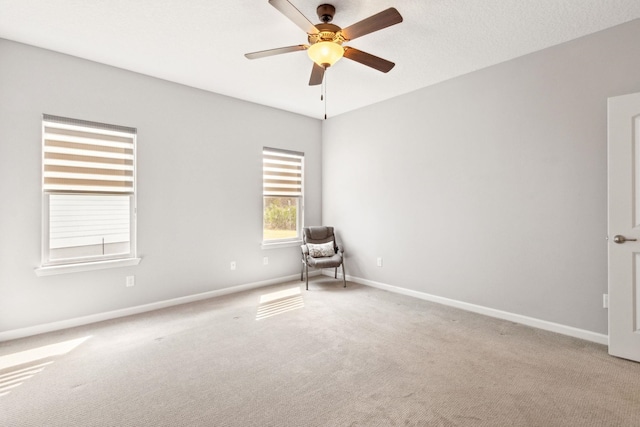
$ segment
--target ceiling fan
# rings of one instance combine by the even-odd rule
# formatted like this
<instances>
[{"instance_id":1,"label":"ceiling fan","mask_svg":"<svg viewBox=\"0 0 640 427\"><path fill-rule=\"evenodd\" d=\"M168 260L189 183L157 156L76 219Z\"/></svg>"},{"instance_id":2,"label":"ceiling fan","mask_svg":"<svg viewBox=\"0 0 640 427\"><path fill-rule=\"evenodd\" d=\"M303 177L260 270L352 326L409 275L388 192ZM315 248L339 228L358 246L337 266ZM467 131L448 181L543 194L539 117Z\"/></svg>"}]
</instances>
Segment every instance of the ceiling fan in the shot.
<instances>
[{"instance_id":1,"label":"ceiling fan","mask_svg":"<svg viewBox=\"0 0 640 427\"><path fill-rule=\"evenodd\" d=\"M255 59L302 50L307 50L309 56L314 62L310 78L309 85L318 85L322 83L326 69L334 64L343 56L347 58L385 73L391 70L395 65L394 63L349 46L343 46L344 43L365 35L402 22L403 18L395 8L390 8L369 17L343 29L336 25L330 23L335 13L335 7L329 4L321 4L317 9L317 14L322 23L313 24L293 5L287 0L270 0L268 2L308 34L308 44L303 44L249 53L244 55L249 59Z\"/></svg>"}]
</instances>

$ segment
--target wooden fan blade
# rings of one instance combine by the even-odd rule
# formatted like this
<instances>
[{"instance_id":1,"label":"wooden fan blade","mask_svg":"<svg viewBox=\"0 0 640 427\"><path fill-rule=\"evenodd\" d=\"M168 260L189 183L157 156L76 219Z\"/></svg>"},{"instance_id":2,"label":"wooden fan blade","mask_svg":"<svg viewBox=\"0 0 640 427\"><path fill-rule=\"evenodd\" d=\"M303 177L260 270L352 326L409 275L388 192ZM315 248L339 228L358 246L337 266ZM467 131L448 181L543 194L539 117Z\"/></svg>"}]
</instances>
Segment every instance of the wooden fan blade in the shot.
<instances>
[{"instance_id":1,"label":"wooden fan blade","mask_svg":"<svg viewBox=\"0 0 640 427\"><path fill-rule=\"evenodd\" d=\"M295 46L283 47L279 48L249 53L245 54L245 57L249 59L256 59L276 55L303 50L305 50L309 47L306 45L297 45Z\"/></svg>"},{"instance_id":2,"label":"wooden fan blade","mask_svg":"<svg viewBox=\"0 0 640 427\"><path fill-rule=\"evenodd\" d=\"M290 2L286 0L269 0L269 3L293 22L308 34L318 34L319 32L317 28L294 6Z\"/></svg>"},{"instance_id":3,"label":"wooden fan blade","mask_svg":"<svg viewBox=\"0 0 640 427\"><path fill-rule=\"evenodd\" d=\"M341 33L346 40L352 40L356 38L402 22L403 18L395 8L389 8L354 24L342 30Z\"/></svg>"},{"instance_id":4,"label":"wooden fan blade","mask_svg":"<svg viewBox=\"0 0 640 427\"><path fill-rule=\"evenodd\" d=\"M324 67L320 66L314 62L309 82L310 87L311 86L323 84L322 83L325 71Z\"/></svg>"},{"instance_id":5,"label":"wooden fan blade","mask_svg":"<svg viewBox=\"0 0 640 427\"><path fill-rule=\"evenodd\" d=\"M375 69L384 73L389 72L395 65L395 63L388 61L384 59L351 47L345 47L344 56L345 57L352 60Z\"/></svg>"}]
</instances>

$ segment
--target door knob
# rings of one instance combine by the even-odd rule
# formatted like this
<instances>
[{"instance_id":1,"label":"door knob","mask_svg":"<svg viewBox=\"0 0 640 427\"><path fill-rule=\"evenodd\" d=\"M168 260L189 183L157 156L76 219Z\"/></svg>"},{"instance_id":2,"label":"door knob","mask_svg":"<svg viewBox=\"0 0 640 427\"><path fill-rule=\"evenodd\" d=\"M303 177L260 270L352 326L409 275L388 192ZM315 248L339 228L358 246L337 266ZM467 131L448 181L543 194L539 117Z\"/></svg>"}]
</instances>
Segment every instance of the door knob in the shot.
<instances>
[{"instance_id":1,"label":"door knob","mask_svg":"<svg viewBox=\"0 0 640 427\"><path fill-rule=\"evenodd\" d=\"M613 239L614 242L618 244L621 244L626 242L627 241L637 241L637 239L635 239L625 238L624 236L620 235L615 235Z\"/></svg>"}]
</instances>

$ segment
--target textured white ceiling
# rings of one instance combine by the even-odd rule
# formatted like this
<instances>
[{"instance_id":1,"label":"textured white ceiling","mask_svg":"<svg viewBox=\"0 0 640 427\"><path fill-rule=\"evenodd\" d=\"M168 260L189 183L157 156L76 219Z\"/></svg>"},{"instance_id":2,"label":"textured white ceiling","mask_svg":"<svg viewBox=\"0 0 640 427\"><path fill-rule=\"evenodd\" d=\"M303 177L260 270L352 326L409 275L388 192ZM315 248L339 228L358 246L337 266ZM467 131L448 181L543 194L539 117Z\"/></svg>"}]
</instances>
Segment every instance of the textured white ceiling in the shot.
<instances>
[{"instance_id":1,"label":"textured white ceiling","mask_svg":"<svg viewBox=\"0 0 640 427\"><path fill-rule=\"evenodd\" d=\"M303 51L254 60L245 59L244 53L306 43L306 34L265 0L0 0L0 38L18 41L210 91L318 118L324 116L324 105L320 100L320 86L308 87L312 63ZM345 27L389 7L395 7L404 16L404 22L354 40L349 45L397 63L387 75L344 58L327 71L327 110L330 117L588 34L640 17L640 0L330 0L337 9L333 24ZM325 1L289 0L311 21L317 24L316 7Z\"/></svg>"}]
</instances>

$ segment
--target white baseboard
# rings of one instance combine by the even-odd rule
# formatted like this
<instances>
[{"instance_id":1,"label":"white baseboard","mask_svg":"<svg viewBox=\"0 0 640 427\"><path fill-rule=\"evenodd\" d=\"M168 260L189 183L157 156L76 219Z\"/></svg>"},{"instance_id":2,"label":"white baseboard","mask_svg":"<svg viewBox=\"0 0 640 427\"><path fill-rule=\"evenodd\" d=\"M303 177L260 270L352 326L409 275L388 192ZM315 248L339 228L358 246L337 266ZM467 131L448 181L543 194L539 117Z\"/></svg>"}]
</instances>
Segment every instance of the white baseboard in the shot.
<instances>
[{"instance_id":1,"label":"white baseboard","mask_svg":"<svg viewBox=\"0 0 640 427\"><path fill-rule=\"evenodd\" d=\"M488 316L510 321L524 325L569 336L604 345L608 345L608 335L598 333L526 316L451 299L386 284L356 277L351 276L347 274L345 280L372 287L429 301ZM328 270L323 270L323 275L334 277L333 269ZM338 271L338 277L343 277Z\"/></svg>"},{"instance_id":2,"label":"white baseboard","mask_svg":"<svg viewBox=\"0 0 640 427\"><path fill-rule=\"evenodd\" d=\"M298 274L288 276L215 290L197 294L137 306L70 319L23 328L0 332L0 342L27 337L35 335L89 324L142 313L169 307L202 300L225 295L295 280L299 280L300 275ZM320 275L320 271L309 272L310 276Z\"/></svg>"},{"instance_id":3,"label":"white baseboard","mask_svg":"<svg viewBox=\"0 0 640 427\"><path fill-rule=\"evenodd\" d=\"M267 286L297 279L300 275L296 274L288 276L221 289L133 307L127 308L70 319L8 331L0 332L0 342L12 340L49 332L65 329L137 314L211 298ZM606 335L530 317L433 295L352 276L346 275L347 280L356 283L445 305L549 331L601 344L608 345L608 336ZM328 276L333 276L333 270L326 270L309 272L310 277L321 274ZM337 276L342 277L339 271Z\"/></svg>"}]
</instances>

